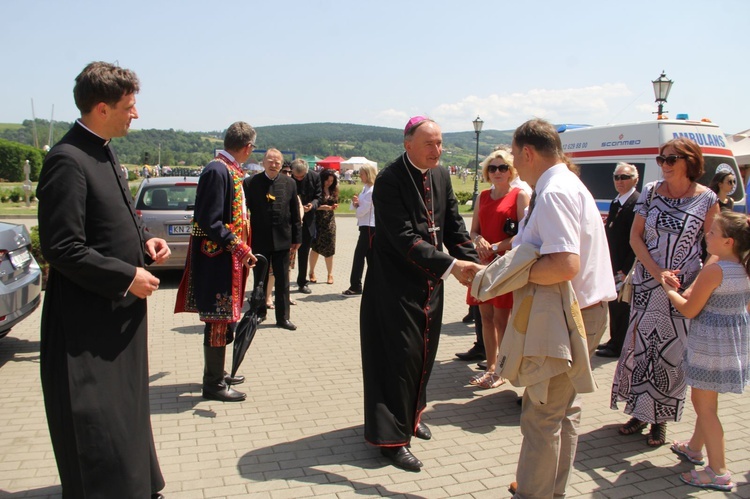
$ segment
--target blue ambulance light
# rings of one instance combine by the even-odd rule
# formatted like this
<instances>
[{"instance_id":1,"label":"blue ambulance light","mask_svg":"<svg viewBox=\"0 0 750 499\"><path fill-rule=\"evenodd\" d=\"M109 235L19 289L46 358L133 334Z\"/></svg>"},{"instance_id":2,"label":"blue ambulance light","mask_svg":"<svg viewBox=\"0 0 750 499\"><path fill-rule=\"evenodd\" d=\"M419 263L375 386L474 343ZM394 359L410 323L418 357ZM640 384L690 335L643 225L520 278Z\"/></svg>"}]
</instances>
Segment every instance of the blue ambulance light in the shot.
<instances>
[{"instance_id":1,"label":"blue ambulance light","mask_svg":"<svg viewBox=\"0 0 750 499\"><path fill-rule=\"evenodd\" d=\"M689 119L689 115L686 113L680 113L676 115L676 119L679 120L687 120Z\"/></svg>"}]
</instances>

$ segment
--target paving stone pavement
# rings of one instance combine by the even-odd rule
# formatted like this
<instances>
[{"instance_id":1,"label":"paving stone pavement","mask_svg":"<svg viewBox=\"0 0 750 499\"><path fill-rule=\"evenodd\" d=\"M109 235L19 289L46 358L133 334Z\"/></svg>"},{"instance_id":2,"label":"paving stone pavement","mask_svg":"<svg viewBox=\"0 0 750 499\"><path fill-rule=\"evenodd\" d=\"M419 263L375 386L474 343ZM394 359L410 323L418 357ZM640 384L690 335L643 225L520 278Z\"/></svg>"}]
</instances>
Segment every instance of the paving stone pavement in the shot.
<instances>
[{"instance_id":1,"label":"paving stone pavement","mask_svg":"<svg viewBox=\"0 0 750 499\"><path fill-rule=\"evenodd\" d=\"M157 451L167 484L164 493L168 498L277 498L334 497L486 498L509 497L507 486L514 478L521 437L518 425L520 409L515 400L522 390L508 385L485 391L466 385L476 364L454 360L454 353L466 350L473 342L474 327L460 322L466 312L465 289L452 278L446 283L446 300L442 338L428 392L429 405L423 417L434 433L432 441L413 440L412 450L426 465L420 473L409 473L389 466L376 449L364 443L361 371L358 326L360 297L344 297L357 233L354 217L338 217L338 241L333 285L326 285L324 261L318 262L318 282L309 296L293 292L292 320L300 327L295 333L262 324L240 372L249 380L238 388L249 393L244 403L223 403L203 400L199 394L202 369L202 326L194 314L172 314L180 273L160 273L162 287L149 300L151 411ZM692 467L676 459L667 446L655 449L645 446L645 436L620 437L616 430L628 417L609 408L609 391L615 360L593 358L599 391L585 395L579 447L568 496L606 498L644 497L655 498L728 496L724 493L703 491L682 484L676 475ZM61 491L45 419L39 376L39 342L40 308L0 342L0 497L60 497ZM750 416L750 398L722 394L719 411L727 437L727 460L738 486L731 496L750 497ZM682 422L669 425L668 439L689 438L695 418L689 403Z\"/></svg>"}]
</instances>

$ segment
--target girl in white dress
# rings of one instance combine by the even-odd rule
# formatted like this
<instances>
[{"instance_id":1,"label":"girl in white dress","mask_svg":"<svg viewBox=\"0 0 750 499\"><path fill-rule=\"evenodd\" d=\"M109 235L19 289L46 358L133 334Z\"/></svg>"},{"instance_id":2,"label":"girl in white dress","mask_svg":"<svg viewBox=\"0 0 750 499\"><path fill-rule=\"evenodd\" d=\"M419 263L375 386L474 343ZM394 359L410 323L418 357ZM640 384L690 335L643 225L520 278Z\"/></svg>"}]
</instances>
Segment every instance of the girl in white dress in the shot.
<instances>
[{"instance_id":1,"label":"girl in white dress","mask_svg":"<svg viewBox=\"0 0 750 499\"><path fill-rule=\"evenodd\" d=\"M693 464L704 465L703 449L705 445L709 465L702 470L681 474L680 479L687 484L697 487L727 491L735 487L725 463L724 431L718 416L718 393L741 393L750 382L750 316L747 311L750 300L750 222L745 214L724 211L717 215L706 237L707 251L712 255L709 262L686 293L687 299L668 283L663 281L662 285L675 308L691 321L685 354L686 382L691 388L691 398L697 417L694 432L689 441L672 443L671 450Z\"/></svg>"}]
</instances>

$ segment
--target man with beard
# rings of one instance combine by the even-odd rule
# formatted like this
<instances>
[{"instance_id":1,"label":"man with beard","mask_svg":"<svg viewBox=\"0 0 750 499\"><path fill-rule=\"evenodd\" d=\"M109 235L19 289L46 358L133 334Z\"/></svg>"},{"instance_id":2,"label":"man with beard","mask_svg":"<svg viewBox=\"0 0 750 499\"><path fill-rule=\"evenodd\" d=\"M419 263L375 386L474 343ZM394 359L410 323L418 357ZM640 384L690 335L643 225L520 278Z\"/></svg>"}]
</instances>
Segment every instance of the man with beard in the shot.
<instances>
[{"instance_id":1,"label":"man with beard","mask_svg":"<svg viewBox=\"0 0 750 499\"><path fill-rule=\"evenodd\" d=\"M438 167L442 149L442 129L433 121L422 116L411 118L405 129L404 145L407 152L383 170L377 178L373 196L375 223L371 264L366 274L360 316L360 325L365 407L365 440L381 448L381 453L397 466L410 471L419 471L423 464L408 449L411 438L431 439L431 431L419 418L426 405L426 388L435 358L441 328L443 304L443 281L451 274L467 285L476 269L477 256L460 215L447 170ZM450 255L442 251L444 243Z\"/></svg>"}]
</instances>

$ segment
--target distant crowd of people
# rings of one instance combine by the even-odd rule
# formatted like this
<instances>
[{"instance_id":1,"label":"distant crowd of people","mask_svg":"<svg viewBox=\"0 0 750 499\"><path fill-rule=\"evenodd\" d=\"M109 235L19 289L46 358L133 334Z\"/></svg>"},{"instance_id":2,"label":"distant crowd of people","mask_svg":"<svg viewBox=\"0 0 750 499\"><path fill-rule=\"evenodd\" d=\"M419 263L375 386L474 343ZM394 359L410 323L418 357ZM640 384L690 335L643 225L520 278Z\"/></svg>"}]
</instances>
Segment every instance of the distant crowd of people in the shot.
<instances>
[{"instance_id":1,"label":"distant crowd of people","mask_svg":"<svg viewBox=\"0 0 750 499\"><path fill-rule=\"evenodd\" d=\"M392 465L417 473L425 464L410 449L411 438L430 440L433 434L423 418L442 325L445 281L452 276L468 289L466 299L477 327L476 344L458 358L487 362L466 384L489 390L508 382L524 388L520 417L521 447L512 493L518 498L565 496L575 459L582 409L581 394L595 391L590 356L618 358L609 398L613 410L621 403L630 419L617 429L622 436L638 434L650 426L646 443L653 448L667 443L667 424L682 419L688 385L697 420L690 440L671 442L671 450L682 459L705 468L681 474L678 478L691 486L728 491L735 486L726 462L723 428L718 416L718 394L741 393L750 382L750 223L746 215L731 211L736 174L719 170L709 189L696 181L705 173L701 147L684 137L663 144L656 159L663 177L637 191L638 171L634 164L618 163L613 172L615 196L604 224L594 199L563 150L556 128L542 119L530 119L515 130L510 149L500 148L482 161L482 177L492 185L478 197L468 231L457 206L449 169L439 167L443 147L441 127L430 118L415 115L404 127L404 153L379 172L373 166L360 169L363 190L352 198L359 232L346 296L361 295L360 334L364 404L364 437ZM94 61L77 76L73 96L82 116L46 157L38 186L40 243L50 271L41 324L41 376L49 430L65 497L163 498L164 481L157 458L150 421L146 298L159 289L159 281L145 266L170 258L167 242L148 233L134 210L126 178L109 140L126 135L136 112L139 78L130 70ZM320 255L325 261L326 283L332 285L340 179L334 170L313 171L303 159L285 163L281 151L269 147L262 160L263 171L248 177L241 168L256 147L256 130L240 120L227 128L221 151L203 168L197 190L187 260L174 311L196 313L203 324L202 397L212 400L241 403L247 395L235 388L245 377L225 370L227 353L243 311L249 274L269 292L257 312L260 321L273 309L276 327L293 331L290 271L296 268L297 292L310 295ZM269 271L257 263L261 254L268 262Z\"/></svg>"}]
</instances>

